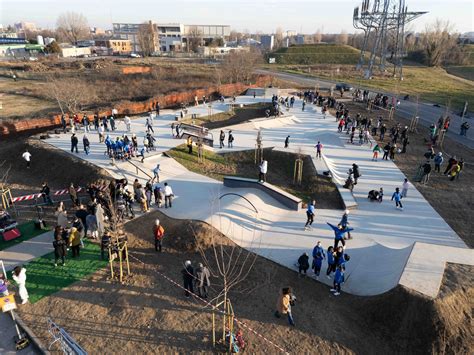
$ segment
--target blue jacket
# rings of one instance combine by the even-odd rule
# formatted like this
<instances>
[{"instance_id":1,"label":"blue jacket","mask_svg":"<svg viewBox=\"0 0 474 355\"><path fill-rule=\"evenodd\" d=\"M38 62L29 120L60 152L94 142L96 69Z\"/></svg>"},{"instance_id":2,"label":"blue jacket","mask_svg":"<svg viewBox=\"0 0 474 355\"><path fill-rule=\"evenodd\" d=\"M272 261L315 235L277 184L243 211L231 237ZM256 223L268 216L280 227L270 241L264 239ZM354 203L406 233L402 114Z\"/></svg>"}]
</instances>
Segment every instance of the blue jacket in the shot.
<instances>
[{"instance_id":1,"label":"blue jacket","mask_svg":"<svg viewBox=\"0 0 474 355\"><path fill-rule=\"evenodd\" d=\"M442 156L436 155L434 159L435 166L436 165L441 165L443 163L444 159Z\"/></svg>"},{"instance_id":2,"label":"blue jacket","mask_svg":"<svg viewBox=\"0 0 474 355\"><path fill-rule=\"evenodd\" d=\"M333 253L328 252L327 255L327 259L328 265L331 265L335 263L334 257Z\"/></svg>"},{"instance_id":3,"label":"blue jacket","mask_svg":"<svg viewBox=\"0 0 474 355\"><path fill-rule=\"evenodd\" d=\"M347 227L343 229L339 229L338 227L333 225L329 223L327 223L333 230L335 234L335 239L337 240L341 240L346 232L349 232L353 230L353 228L347 228Z\"/></svg>"},{"instance_id":4,"label":"blue jacket","mask_svg":"<svg viewBox=\"0 0 474 355\"><path fill-rule=\"evenodd\" d=\"M392 196L392 199L390 200L394 200L394 198L396 202L399 202L401 199L402 198L400 193L394 192Z\"/></svg>"},{"instance_id":5,"label":"blue jacket","mask_svg":"<svg viewBox=\"0 0 474 355\"><path fill-rule=\"evenodd\" d=\"M325 258L325 253L323 248L316 245L313 250L312 254L313 258L316 258L318 253L320 253L322 258Z\"/></svg>"},{"instance_id":6,"label":"blue jacket","mask_svg":"<svg viewBox=\"0 0 474 355\"><path fill-rule=\"evenodd\" d=\"M338 269L337 269L334 276L334 282L338 284L340 284L344 282L344 272Z\"/></svg>"},{"instance_id":7,"label":"blue jacket","mask_svg":"<svg viewBox=\"0 0 474 355\"><path fill-rule=\"evenodd\" d=\"M307 210L308 213L314 214L315 210L315 206L313 204L309 204Z\"/></svg>"},{"instance_id":8,"label":"blue jacket","mask_svg":"<svg viewBox=\"0 0 474 355\"><path fill-rule=\"evenodd\" d=\"M324 259L320 258L314 258L312 264L314 269L314 267L316 267L321 268L322 264L322 260Z\"/></svg>"}]
</instances>

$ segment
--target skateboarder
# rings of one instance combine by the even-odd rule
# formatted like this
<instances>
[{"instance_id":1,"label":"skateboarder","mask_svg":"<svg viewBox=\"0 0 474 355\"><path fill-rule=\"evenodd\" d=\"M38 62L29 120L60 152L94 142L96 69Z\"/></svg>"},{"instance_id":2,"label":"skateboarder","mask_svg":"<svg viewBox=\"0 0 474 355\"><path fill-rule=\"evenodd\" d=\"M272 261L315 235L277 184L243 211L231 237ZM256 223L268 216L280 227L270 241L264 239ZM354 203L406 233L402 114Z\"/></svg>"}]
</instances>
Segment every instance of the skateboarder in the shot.
<instances>
[{"instance_id":1,"label":"skateboarder","mask_svg":"<svg viewBox=\"0 0 474 355\"><path fill-rule=\"evenodd\" d=\"M397 209L400 208L400 210L403 210L403 207L401 202L402 196L400 192L398 187L397 187L394 192L391 199L392 201L395 200Z\"/></svg>"},{"instance_id":2,"label":"skateboarder","mask_svg":"<svg viewBox=\"0 0 474 355\"><path fill-rule=\"evenodd\" d=\"M307 212L306 210L307 220L304 228L305 230L309 229L312 229L312 227L311 227L314 220L315 210L315 205L316 201L314 199L309 205L308 203Z\"/></svg>"}]
</instances>

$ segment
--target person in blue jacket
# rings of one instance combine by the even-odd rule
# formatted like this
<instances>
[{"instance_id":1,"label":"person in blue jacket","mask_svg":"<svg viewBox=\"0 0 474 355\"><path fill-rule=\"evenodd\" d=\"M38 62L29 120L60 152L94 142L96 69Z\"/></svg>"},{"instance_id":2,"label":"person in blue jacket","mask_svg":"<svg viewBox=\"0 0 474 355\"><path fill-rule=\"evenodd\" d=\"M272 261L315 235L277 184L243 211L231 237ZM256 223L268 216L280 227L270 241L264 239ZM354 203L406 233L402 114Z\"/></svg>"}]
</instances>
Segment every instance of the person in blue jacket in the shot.
<instances>
[{"instance_id":1,"label":"person in blue jacket","mask_svg":"<svg viewBox=\"0 0 474 355\"><path fill-rule=\"evenodd\" d=\"M403 206L401 202L402 197L400 191L398 187L397 187L391 198L392 202L394 199L396 203L396 205L397 210L400 206L400 210L403 210Z\"/></svg>"},{"instance_id":2,"label":"person in blue jacket","mask_svg":"<svg viewBox=\"0 0 474 355\"><path fill-rule=\"evenodd\" d=\"M328 267L326 273L327 276L330 280L330 273L336 271L336 262L334 256L334 250L333 246L329 246L328 250L327 251L327 259Z\"/></svg>"},{"instance_id":3,"label":"person in blue jacket","mask_svg":"<svg viewBox=\"0 0 474 355\"><path fill-rule=\"evenodd\" d=\"M325 257L325 253L320 241L319 240L314 248L313 249L312 256L314 259L319 252L324 259Z\"/></svg>"},{"instance_id":4,"label":"person in blue jacket","mask_svg":"<svg viewBox=\"0 0 474 355\"><path fill-rule=\"evenodd\" d=\"M307 220L304 228L305 230L313 228L311 226L314 220L315 210L315 205L316 201L314 200L308 204L308 205L306 213L307 217Z\"/></svg>"},{"instance_id":5,"label":"person in blue jacket","mask_svg":"<svg viewBox=\"0 0 474 355\"><path fill-rule=\"evenodd\" d=\"M317 278L319 277L321 268L322 266L323 258L323 254L322 256L321 252L317 252L316 256L313 258L312 267Z\"/></svg>"},{"instance_id":6,"label":"person in blue jacket","mask_svg":"<svg viewBox=\"0 0 474 355\"><path fill-rule=\"evenodd\" d=\"M344 234L353 230L353 228L344 228L339 224L337 227L329 223L327 223L333 230L335 235L334 246L335 250L336 249L339 243L339 240L342 244L344 248L345 247Z\"/></svg>"},{"instance_id":7,"label":"person in blue jacket","mask_svg":"<svg viewBox=\"0 0 474 355\"><path fill-rule=\"evenodd\" d=\"M348 220L349 210L345 209L347 210L345 210L340 222L339 223L343 228L344 229L348 228L349 222ZM351 239L351 235L349 231L347 233L347 238L350 239Z\"/></svg>"},{"instance_id":8,"label":"person in blue jacket","mask_svg":"<svg viewBox=\"0 0 474 355\"><path fill-rule=\"evenodd\" d=\"M344 283L345 280L344 273L342 266L338 266L340 267L337 267L334 277L333 287L330 291L336 296L340 295L341 289L341 284Z\"/></svg>"}]
</instances>

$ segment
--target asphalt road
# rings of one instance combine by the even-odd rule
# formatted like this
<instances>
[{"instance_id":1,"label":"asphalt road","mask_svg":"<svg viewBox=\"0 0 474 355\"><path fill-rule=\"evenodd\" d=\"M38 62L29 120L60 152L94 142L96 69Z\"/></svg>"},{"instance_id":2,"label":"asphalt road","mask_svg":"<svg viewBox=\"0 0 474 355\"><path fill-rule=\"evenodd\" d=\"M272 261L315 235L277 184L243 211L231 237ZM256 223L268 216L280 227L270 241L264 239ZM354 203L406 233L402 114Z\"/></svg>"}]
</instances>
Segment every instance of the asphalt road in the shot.
<instances>
[{"instance_id":1,"label":"asphalt road","mask_svg":"<svg viewBox=\"0 0 474 355\"><path fill-rule=\"evenodd\" d=\"M272 75L277 78L284 80L293 82L310 87L314 87L317 85L322 89L330 89L336 82L325 79L314 78L303 75L260 69L255 72L262 74ZM470 123L471 127L468 132L466 137L460 135L460 126L463 121L459 115L453 112L449 112L451 119L450 128L446 135L450 138L461 143L471 149L474 149L474 136L473 132L474 128L474 121L472 118L464 118ZM418 107L419 124L428 127L433 123L436 123L440 116L446 113L446 106L435 107L432 103L420 101ZM402 100L397 110L398 115L403 118L410 119L413 117L416 111L416 102L409 100ZM381 91L376 91L390 95L394 94L388 93ZM374 92L373 88L368 91ZM471 117L474 115L470 114Z\"/></svg>"}]
</instances>

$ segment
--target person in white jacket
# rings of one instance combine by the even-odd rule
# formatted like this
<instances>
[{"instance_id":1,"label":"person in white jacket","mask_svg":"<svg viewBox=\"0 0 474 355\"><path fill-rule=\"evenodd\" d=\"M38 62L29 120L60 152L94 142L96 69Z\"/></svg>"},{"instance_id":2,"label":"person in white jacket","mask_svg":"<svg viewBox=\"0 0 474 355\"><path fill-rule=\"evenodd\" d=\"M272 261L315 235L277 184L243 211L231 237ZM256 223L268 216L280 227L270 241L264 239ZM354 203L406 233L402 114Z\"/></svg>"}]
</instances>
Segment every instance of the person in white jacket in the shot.
<instances>
[{"instance_id":1,"label":"person in white jacket","mask_svg":"<svg viewBox=\"0 0 474 355\"><path fill-rule=\"evenodd\" d=\"M407 178L405 178L403 183L402 186L401 196L404 198L408 197L407 196L407 193L410 185Z\"/></svg>"},{"instance_id":2,"label":"person in white jacket","mask_svg":"<svg viewBox=\"0 0 474 355\"><path fill-rule=\"evenodd\" d=\"M124 122L126 126L126 131L129 132L131 131L131 121L130 117L126 116L124 118Z\"/></svg>"},{"instance_id":3,"label":"person in white jacket","mask_svg":"<svg viewBox=\"0 0 474 355\"><path fill-rule=\"evenodd\" d=\"M28 301L29 296L26 287L26 269L20 266L18 266L14 268L12 276L14 281L17 283L19 289L19 293L21 300L21 304L26 304Z\"/></svg>"},{"instance_id":4,"label":"person in white jacket","mask_svg":"<svg viewBox=\"0 0 474 355\"><path fill-rule=\"evenodd\" d=\"M268 163L266 160L262 160L259 167L259 182L265 182L266 180L266 176L268 169Z\"/></svg>"}]
</instances>

